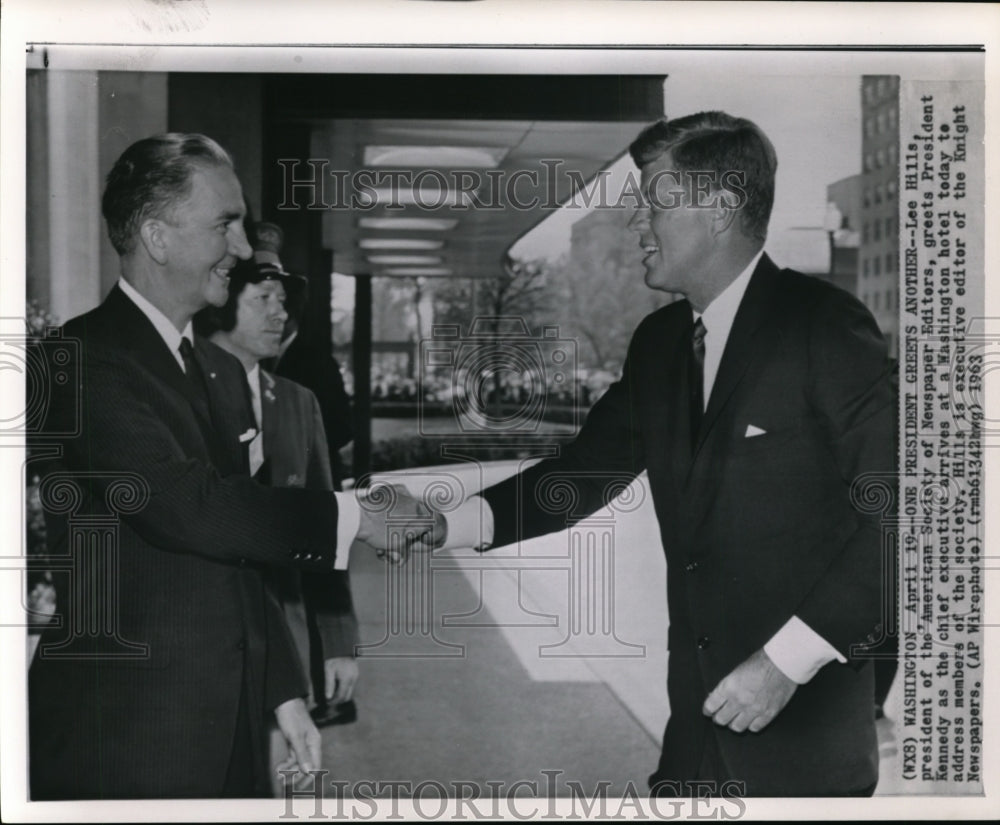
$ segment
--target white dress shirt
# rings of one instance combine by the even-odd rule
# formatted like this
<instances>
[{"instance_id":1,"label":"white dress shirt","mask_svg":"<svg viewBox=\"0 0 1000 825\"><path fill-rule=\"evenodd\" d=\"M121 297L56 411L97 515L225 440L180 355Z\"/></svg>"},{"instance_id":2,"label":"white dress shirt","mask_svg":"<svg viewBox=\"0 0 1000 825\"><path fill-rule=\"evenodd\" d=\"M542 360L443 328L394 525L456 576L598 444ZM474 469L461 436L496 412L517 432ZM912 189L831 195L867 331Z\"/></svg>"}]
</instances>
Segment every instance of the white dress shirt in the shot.
<instances>
[{"instance_id":1,"label":"white dress shirt","mask_svg":"<svg viewBox=\"0 0 1000 825\"><path fill-rule=\"evenodd\" d=\"M179 350L182 338L186 338L193 345L194 341L192 321L188 322L183 331L179 332L170 320L156 307L135 289L128 281L120 277L117 285L129 299L139 308L152 324L167 346L183 372L186 372L184 362Z\"/></svg>"},{"instance_id":2,"label":"white dress shirt","mask_svg":"<svg viewBox=\"0 0 1000 825\"><path fill-rule=\"evenodd\" d=\"M184 363L179 351L182 338L186 338L193 343L193 325L189 320L183 332L179 332L163 313L143 296L124 278L120 278L117 285L149 320L174 356L183 372ZM348 567L350 545L354 540L360 525L360 507L352 494L335 492L338 508L337 544L334 568L342 571ZM262 439L262 411L260 401L260 386L259 365L255 365L248 377L251 389L251 397L256 399L254 410L258 431L251 445L251 465L255 451L255 442L259 461L263 462ZM259 462L254 470L260 467Z\"/></svg>"},{"instance_id":3,"label":"white dress shirt","mask_svg":"<svg viewBox=\"0 0 1000 825\"><path fill-rule=\"evenodd\" d=\"M764 646L764 651L776 666L789 678L799 684L804 684L813 678L820 668L832 661L846 662L845 657L797 616L793 616ZM694 320L701 318L706 330L703 378L703 400L707 406L734 320L752 275L764 253L761 249L743 271L699 314L694 312ZM446 548L466 546L489 546L492 542L494 527L493 515L488 503L479 496L471 496L464 504L447 517L448 525Z\"/></svg>"}]
</instances>

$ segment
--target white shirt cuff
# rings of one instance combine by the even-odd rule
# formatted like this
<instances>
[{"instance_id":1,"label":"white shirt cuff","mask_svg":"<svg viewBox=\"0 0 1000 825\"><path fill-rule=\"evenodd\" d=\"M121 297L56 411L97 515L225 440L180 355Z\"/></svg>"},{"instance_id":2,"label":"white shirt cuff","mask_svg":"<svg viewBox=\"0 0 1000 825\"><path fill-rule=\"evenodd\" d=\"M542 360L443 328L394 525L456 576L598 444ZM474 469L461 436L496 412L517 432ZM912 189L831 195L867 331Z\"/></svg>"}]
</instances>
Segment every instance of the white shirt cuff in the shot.
<instances>
[{"instance_id":1,"label":"white shirt cuff","mask_svg":"<svg viewBox=\"0 0 1000 825\"><path fill-rule=\"evenodd\" d=\"M793 616L764 646L764 652L781 672L797 684L805 684L811 680L822 667L833 661L846 663L846 658L797 616Z\"/></svg>"},{"instance_id":2,"label":"white shirt cuff","mask_svg":"<svg viewBox=\"0 0 1000 825\"><path fill-rule=\"evenodd\" d=\"M488 503L481 496L472 495L455 510L445 514L448 529L447 537L442 549L466 548L470 547L481 550L487 548L492 544L494 533L494 520L492 511Z\"/></svg>"},{"instance_id":3,"label":"white shirt cuff","mask_svg":"<svg viewBox=\"0 0 1000 825\"><path fill-rule=\"evenodd\" d=\"M338 508L337 541L335 555L334 570L347 570L351 545L354 541L360 526L361 510L354 493L334 492Z\"/></svg>"}]
</instances>

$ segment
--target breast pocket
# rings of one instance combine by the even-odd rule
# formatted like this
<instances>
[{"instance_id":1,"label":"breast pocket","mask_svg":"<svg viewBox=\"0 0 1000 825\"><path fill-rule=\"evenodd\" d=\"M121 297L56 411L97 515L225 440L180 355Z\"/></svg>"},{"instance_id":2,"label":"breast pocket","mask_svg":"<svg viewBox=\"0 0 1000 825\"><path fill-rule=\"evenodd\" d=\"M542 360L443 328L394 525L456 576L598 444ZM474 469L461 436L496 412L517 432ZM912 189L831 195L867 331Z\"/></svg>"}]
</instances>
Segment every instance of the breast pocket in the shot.
<instances>
[{"instance_id":1,"label":"breast pocket","mask_svg":"<svg viewBox=\"0 0 1000 825\"><path fill-rule=\"evenodd\" d=\"M792 425L775 430L769 430L761 434L747 436L745 426L744 431L731 442L731 453L735 457L754 455L771 451L777 452L790 447L801 432L801 425Z\"/></svg>"}]
</instances>

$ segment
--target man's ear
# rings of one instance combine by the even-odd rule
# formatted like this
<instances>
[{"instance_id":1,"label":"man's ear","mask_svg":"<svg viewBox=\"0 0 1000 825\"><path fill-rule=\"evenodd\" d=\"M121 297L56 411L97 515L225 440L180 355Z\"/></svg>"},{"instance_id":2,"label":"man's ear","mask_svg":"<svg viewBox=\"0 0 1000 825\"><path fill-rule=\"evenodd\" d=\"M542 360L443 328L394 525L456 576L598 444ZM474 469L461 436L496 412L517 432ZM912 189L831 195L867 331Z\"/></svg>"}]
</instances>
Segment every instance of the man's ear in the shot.
<instances>
[{"instance_id":1,"label":"man's ear","mask_svg":"<svg viewBox=\"0 0 1000 825\"><path fill-rule=\"evenodd\" d=\"M167 258L166 227L161 220L154 218L148 218L140 224L139 235L140 240L149 257L159 264L163 265Z\"/></svg>"},{"instance_id":2,"label":"man's ear","mask_svg":"<svg viewBox=\"0 0 1000 825\"><path fill-rule=\"evenodd\" d=\"M726 233L733 227L739 216L739 210L733 199L725 191L715 192L716 202L712 208L712 234L717 237Z\"/></svg>"}]
</instances>

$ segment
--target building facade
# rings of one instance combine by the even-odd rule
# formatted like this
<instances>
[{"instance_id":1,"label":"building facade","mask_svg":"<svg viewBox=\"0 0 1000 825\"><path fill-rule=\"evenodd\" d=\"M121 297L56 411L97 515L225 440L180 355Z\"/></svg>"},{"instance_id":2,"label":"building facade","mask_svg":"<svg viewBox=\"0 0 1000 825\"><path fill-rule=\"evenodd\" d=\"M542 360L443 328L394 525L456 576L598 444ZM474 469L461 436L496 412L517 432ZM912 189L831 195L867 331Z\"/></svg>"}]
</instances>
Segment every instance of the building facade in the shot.
<instances>
[{"instance_id":1,"label":"building facade","mask_svg":"<svg viewBox=\"0 0 1000 825\"><path fill-rule=\"evenodd\" d=\"M889 343L891 355L897 356L899 335L899 230L898 218L899 136L899 77L884 75L864 75L861 85L862 131L862 164L861 185L859 267L857 294L872 312Z\"/></svg>"}]
</instances>

